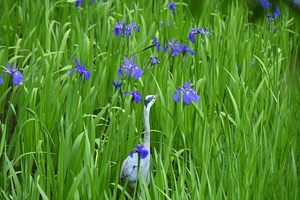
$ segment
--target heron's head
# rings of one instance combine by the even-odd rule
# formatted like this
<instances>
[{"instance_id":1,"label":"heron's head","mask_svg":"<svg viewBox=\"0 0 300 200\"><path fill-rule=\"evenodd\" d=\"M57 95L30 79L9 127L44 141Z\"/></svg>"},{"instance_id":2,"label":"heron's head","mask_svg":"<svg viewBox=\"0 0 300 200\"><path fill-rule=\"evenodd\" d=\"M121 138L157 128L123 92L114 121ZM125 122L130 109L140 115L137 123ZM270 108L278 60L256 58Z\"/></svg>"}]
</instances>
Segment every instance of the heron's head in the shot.
<instances>
[{"instance_id":1,"label":"heron's head","mask_svg":"<svg viewBox=\"0 0 300 200\"><path fill-rule=\"evenodd\" d=\"M154 95L148 95L145 97L144 104L146 108L150 108L152 106L159 95L160 94L156 94Z\"/></svg>"}]
</instances>

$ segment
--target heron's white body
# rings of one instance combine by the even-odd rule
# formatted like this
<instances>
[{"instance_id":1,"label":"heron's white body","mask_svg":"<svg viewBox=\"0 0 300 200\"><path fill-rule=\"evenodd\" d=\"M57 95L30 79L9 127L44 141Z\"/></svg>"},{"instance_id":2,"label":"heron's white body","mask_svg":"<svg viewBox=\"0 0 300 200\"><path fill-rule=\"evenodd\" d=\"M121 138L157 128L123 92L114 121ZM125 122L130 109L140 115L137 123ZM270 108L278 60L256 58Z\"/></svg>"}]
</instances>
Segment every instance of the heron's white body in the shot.
<instances>
[{"instance_id":1,"label":"heron's white body","mask_svg":"<svg viewBox=\"0 0 300 200\"><path fill-rule=\"evenodd\" d=\"M150 126L149 119L150 109L151 107L154 103L158 95L149 95L145 97L144 118L144 134L143 143L144 149L148 151L149 152L146 158L141 159L138 153L133 153L133 154L132 158L130 155L123 161L120 174L120 178L121 180L128 179L128 185L130 188L134 188L136 183L136 181L140 178L137 178L138 174L138 168L139 170L138 162L140 162L140 170L144 173L139 173L145 176L144 177L147 183L148 186L150 182ZM140 161L137 160L140 158Z\"/></svg>"},{"instance_id":2,"label":"heron's white body","mask_svg":"<svg viewBox=\"0 0 300 200\"><path fill-rule=\"evenodd\" d=\"M121 179L128 179L128 185L130 188L134 188L137 179L138 169L138 157L139 157L138 153L133 153L133 157L129 156L123 161L120 175ZM149 171L150 165L150 154L148 154L146 158L142 159L140 159L140 169L143 174L148 185L149 185L150 181L150 175Z\"/></svg>"}]
</instances>

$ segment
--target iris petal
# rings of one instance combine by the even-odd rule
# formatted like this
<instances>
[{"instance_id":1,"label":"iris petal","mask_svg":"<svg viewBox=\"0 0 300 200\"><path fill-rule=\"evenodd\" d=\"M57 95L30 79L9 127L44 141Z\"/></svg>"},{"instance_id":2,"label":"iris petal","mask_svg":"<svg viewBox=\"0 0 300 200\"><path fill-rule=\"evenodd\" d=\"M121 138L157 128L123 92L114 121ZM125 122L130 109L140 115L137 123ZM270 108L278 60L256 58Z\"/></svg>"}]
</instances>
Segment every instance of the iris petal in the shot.
<instances>
[{"instance_id":1,"label":"iris petal","mask_svg":"<svg viewBox=\"0 0 300 200\"><path fill-rule=\"evenodd\" d=\"M137 91L133 91L133 96L137 104L141 102L142 98L142 95L136 90Z\"/></svg>"},{"instance_id":2,"label":"iris petal","mask_svg":"<svg viewBox=\"0 0 300 200\"><path fill-rule=\"evenodd\" d=\"M116 27L114 30L114 34L117 36L121 34L122 33L122 29Z\"/></svg>"},{"instance_id":3,"label":"iris petal","mask_svg":"<svg viewBox=\"0 0 300 200\"><path fill-rule=\"evenodd\" d=\"M4 82L2 76L0 76L0 84L1 86Z\"/></svg>"},{"instance_id":4,"label":"iris petal","mask_svg":"<svg viewBox=\"0 0 300 200\"><path fill-rule=\"evenodd\" d=\"M126 35L127 37L131 34L132 30L132 29L131 25L127 25L126 28Z\"/></svg>"},{"instance_id":5,"label":"iris petal","mask_svg":"<svg viewBox=\"0 0 300 200\"><path fill-rule=\"evenodd\" d=\"M190 49L188 49L188 52L192 55L194 55L194 51Z\"/></svg>"},{"instance_id":6,"label":"iris petal","mask_svg":"<svg viewBox=\"0 0 300 200\"><path fill-rule=\"evenodd\" d=\"M21 73L17 70L14 74L13 72L13 82L15 85L19 85L23 80L23 77Z\"/></svg>"},{"instance_id":7,"label":"iris petal","mask_svg":"<svg viewBox=\"0 0 300 200\"><path fill-rule=\"evenodd\" d=\"M121 81L116 82L113 80L112 79L113 84L115 87L117 89L121 87L122 83Z\"/></svg>"},{"instance_id":8,"label":"iris petal","mask_svg":"<svg viewBox=\"0 0 300 200\"><path fill-rule=\"evenodd\" d=\"M131 64L130 60L125 56L124 57L124 61L127 67L129 67Z\"/></svg>"},{"instance_id":9,"label":"iris petal","mask_svg":"<svg viewBox=\"0 0 300 200\"><path fill-rule=\"evenodd\" d=\"M8 71L11 71L11 68L9 62L6 62L6 64Z\"/></svg>"},{"instance_id":10,"label":"iris petal","mask_svg":"<svg viewBox=\"0 0 300 200\"><path fill-rule=\"evenodd\" d=\"M122 80L122 73L124 69L122 66L117 72L117 74Z\"/></svg>"},{"instance_id":11,"label":"iris petal","mask_svg":"<svg viewBox=\"0 0 300 200\"><path fill-rule=\"evenodd\" d=\"M74 72L76 70L71 70L69 74L70 77Z\"/></svg>"},{"instance_id":12,"label":"iris petal","mask_svg":"<svg viewBox=\"0 0 300 200\"><path fill-rule=\"evenodd\" d=\"M193 90L191 91L192 99L193 101L197 103L200 99L199 95Z\"/></svg>"},{"instance_id":13,"label":"iris petal","mask_svg":"<svg viewBox=\"0 0 300 200\"><path fill-rule=\"evenodd\" d=\"M142 99L142 95L136 90L132 90L131 92L123 92L123 94L131 94L138 105L139 102L140 103Z\"/></svg>"},{"instance_id":14,"label":"iris petal","mask_svg":"<svg viewBox=\"0 0 300 200\"><path fill-rule=\"evenodd\" d=\"M143 70L138 67L134 67L132 70L132 75L137 81L143 74Z\"/></svg>"},{"instance_id":15,"label":"iris petal","mask_svg":"<svg viewBox=\"0 0 300 200\"><path fill-rule=\"evenodd\" d=\"M146 158L149 152L147 151L149 150L141 150L140 153L142 159Z\"/></svg>"},{"instance_id":16,"label":"iris petal","mask_svg":"<svg viewBox=\"0 0 300 200\"><path fill-rule=\"evenodd\" d=\"M280 14L280 11L278 7L277 6L274 12L274 19L278 18Z\"/></svg>"},{"instance_id":17,"label":"iris petal","mask_svg":"<svg viewBox=\"0 0 300 200\"><path fill-rule=\"evenodd\" d=\"M87 81L90 77L90 72L86 71L83 72L83 73Z\"/></svg>"},{"instance_id":18,"label":"iris petal","mask_svg":"<svg viewBox=\"0 0 300 200\"><path fill-rule=\"evenodd\" d=\"M173 98L175 102L179 102L180 98L180 90L177 90L173 96Z\"/></svg>"},{"instance_id":19,"label":"iris petal","mask_svg":"<svg viewBox=\"0 0 300 200\"><path fill-rule=\"evenodd\" d=\"M191 93L188 91L184 91L183 98L184 103L188 105L191 103L191 96L190 98Z\"/></svg>"},{"instance_id":20,"label":"iris petal","mask_svg":"<svg viewBox=\"0 0 300 200\"><path fill-rule=\"evenodd\" d=\"M165 49L164 47L162 51L162 52L166 52L168 49L169 45L166 45Z\"/></svg>"}]
</instances>

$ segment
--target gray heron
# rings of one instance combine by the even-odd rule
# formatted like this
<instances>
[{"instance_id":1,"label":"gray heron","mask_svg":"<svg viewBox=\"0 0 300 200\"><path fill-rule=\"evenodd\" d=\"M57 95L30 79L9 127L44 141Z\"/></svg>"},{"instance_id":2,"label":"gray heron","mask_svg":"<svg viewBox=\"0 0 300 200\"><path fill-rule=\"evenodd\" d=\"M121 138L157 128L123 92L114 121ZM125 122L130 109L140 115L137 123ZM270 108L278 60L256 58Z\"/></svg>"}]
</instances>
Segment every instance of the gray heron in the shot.
<instances>
[{"instance_id":1,"label":"gray heron","mask_svg":"<svg viewBox=\"0 0 300 200\"><path fill-rule=\"evenodd\" d=\"M120 173L120 177L121 181L128 179L128 185L130 188L134 188L135 186L136 181L138 180L137 175L138 177L138 169L140 169L146 180L147 185L149 185L150 181L150 126L149 119L150 109L159 95L155 94L156 95L149 95L145 97L144 104L144 114L143 118L144 126L144 131L142 148L143 148L148 152L144 158L140 156L138 152L132 153L123 161Z\"/></svg>"}]
</instances>

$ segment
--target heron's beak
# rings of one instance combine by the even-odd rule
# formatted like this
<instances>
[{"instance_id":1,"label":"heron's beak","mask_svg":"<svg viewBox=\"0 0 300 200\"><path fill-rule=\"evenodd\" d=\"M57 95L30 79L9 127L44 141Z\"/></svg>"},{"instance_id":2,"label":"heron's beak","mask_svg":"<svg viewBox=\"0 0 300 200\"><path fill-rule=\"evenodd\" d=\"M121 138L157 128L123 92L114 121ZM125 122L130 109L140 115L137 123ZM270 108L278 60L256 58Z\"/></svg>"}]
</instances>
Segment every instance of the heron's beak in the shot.
<instances>
[{"instance_id":1,"label":"heron's beak","mask_svg":"<svg viewBox=\"0 0 300 200\"><path fill-rule=\"evenodd\" d=\"M159 97L159 94L156 94L155 97L155 99Z\"/></svg>"}]
</instances>

